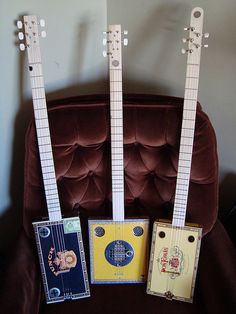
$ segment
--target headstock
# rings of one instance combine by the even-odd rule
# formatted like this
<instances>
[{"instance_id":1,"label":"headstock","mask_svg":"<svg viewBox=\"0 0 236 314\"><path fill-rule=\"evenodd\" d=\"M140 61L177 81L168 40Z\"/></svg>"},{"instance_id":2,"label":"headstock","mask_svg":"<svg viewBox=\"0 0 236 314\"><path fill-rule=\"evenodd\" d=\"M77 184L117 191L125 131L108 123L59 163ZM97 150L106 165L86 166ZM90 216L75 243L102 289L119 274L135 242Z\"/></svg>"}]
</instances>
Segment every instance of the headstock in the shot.
<instances>
[{"instance_id":1,"label":"headstock","mask_svg":"<svg viewBox=\"0 0 236 314\"><path fill-rule=\"evenodd\" d=\"M197 7L192 10L191 14L190 25L189 27L185 27L184 30L189 32L189 36L187 38L183 38L183 43L187 43L188 45L188 49L182 48L181 52L184 53L182 54L188 53L188 59L192 59L195 63L199 63L200 61L200 57L201 49L202 47L206 48L209 46L206 44L202 44L202 40L203 38L207 38L209 37L209 33L203 33L202 31L203 25L203 21L204 13L202 8Z\"/></svg>"},{"instance_id":2,"label":"headstock","mask_svg":"<svg viewBox=\"0 0 236 314\"><path fill-rule=\"evenodd\" d=\"M121 32L121 25L109 25L109 28L107 32L104 32L105 38L103 38L103 46L107 46L107 50L103 50L103 55L104 57L109 56L109 63L111 68L121 68L121 52L122 44L127 47L128 43L128 40L126 36L128 35L128 31L124 30L126 31Z\"/></svg>"},{"instance_id":3,"label":"headstock","mask_svg":"<svg viewBox=\"0 0 236 314\"><path fill-rule=\"evenodd\" d=\"M45 27L45 22L42 18L38 24L37 18L36 16L30 15L29 16L25 16L23 17L23 21L19 20L17 22L17 27L19 30L18 37L20 41L19 47L21 51L23 51L27 48L29 49L33 48L38 45L39 45L39 37L46 37L46 33L43 29L40 33L38 28L39 24L42 28Z\"/></svg>"}]
</instances>

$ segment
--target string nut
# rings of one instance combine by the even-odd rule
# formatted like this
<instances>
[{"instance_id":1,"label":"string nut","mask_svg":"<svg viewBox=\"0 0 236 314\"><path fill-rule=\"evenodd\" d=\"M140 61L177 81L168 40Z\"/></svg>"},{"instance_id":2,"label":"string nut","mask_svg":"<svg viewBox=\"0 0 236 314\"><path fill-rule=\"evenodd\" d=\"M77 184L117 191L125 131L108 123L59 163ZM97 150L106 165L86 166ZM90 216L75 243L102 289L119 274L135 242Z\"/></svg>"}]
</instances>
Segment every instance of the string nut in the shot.
<instances>
[{"instance_id":1,"label":"string nut","mask_svg":"<svg viewBox=\"0 0 236 314\"><path fill-rule=\"evenodd\" d=\"M45 27L45 20L44 19L40 19L40 25L41 27Z\"/></svg>"},{"instance_id":2,"label":"string nut","mask_svg":"<svg viewBox=\"0 0 236 314\"><path fill-rule=\"evenodd\" d=\"M19 46L19 48L22 52L23 51L25 50L25 46L22 42Z\"/></svg>"},{"instance_id":3,"label":"string nut","mask_svg":"<svg viewBox=\"0 0 236 314\"><path fill-rule=\"evenodd\" d=\"M23 32L19 32L18 35L19 40L23 40L24 39L24 35Z\"/></svg>"},{"instance_id":4,"label":"string nut","mask_svg":"<svg viewBox=\"0 0 236 314\"><path fill-rule=\"evenodd\" d=\"M41 37L44 38L46 37L46 31L42 31L41 33Z\"/></svg>"},{"instance_id":5,"label":"string nut","mask_svg":"<svg viewBox=\"0 0 236 314\"><path fill-rule=\"evenodd\" d=\"M126 46L128 45L128 39L126 38L125 37L123 41L125 47Z\"/></svg>"},{"instance_id":6,"label":"string nut","mask_svg":"<svg viewBox=\"0 0 236 314\"><path fill-rule=\"evenodd\" d=\"M23 25L22 21L18 20L17 23L17 27L18 29L22 29Z\"/></svg>"}]
</instances>

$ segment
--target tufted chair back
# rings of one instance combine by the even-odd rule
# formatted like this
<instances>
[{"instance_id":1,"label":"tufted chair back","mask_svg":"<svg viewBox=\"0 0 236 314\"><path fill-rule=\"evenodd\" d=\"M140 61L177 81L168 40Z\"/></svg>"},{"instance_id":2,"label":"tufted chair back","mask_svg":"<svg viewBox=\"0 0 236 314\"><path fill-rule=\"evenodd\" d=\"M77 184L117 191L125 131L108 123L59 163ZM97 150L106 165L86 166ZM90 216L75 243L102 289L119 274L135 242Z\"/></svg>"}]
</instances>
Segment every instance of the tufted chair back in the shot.
<instances>
[{"instance_id":1,"label":"tufted chair back","mask_svg":"<svg viewBox=\"0 0 236 314\"><path fill-rule=\"evenodd\" d=\"M51 136L61 205L64 215L73 215L79 211L85 230L88 217L111 217L111 185L109 100L106 95L77 97L51 102L48 107ZM152 221L158 218L167 218L171 219L175 192L182 116L182 109L183 99L170 97L149 95L125 95L124 100L124 148L125 194L126 217L143 216L149 217ZM218 165L215 134L209 119L198 103L189 195L188 202L187 221L201 224L205 234L211 230L217 215L218 189ZM37 217L45 217L47 214L34 121L29 126L26 137L24 213L24 228L29 236L33 236L31 222ZM83 236L87 238L86 230Z\"/></svg>"}]
</instances>

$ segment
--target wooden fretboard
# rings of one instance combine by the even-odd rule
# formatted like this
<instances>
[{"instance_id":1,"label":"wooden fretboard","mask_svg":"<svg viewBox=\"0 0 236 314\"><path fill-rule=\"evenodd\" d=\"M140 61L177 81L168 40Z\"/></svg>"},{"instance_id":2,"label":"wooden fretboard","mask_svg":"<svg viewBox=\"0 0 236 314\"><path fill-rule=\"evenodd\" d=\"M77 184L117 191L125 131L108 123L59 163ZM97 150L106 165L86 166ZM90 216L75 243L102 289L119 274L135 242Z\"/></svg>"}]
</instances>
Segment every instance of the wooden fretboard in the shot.
<instances>
[{"instance_id":1,"label":"wooden fretboard","mask_svg":"<svg viewBox=\"0 0 236 314\"><path fill-rule=\"evenodd\" d=\"M26 41L27 45L28 59L33 104L36 128L38 143L40 160L47 205L49 218L50 221L62 220L61 211L57 186L55 171L50 134L46 101L45 92L40 49L38 33L38 25L36 16L24 16L24 22Z\"/></svg>"},{"instance_id":2,"label":"wooden fretboard","mask_svg":"<svg viewBox=\"0 0 236 314\"><path fill-rule=\"evenodd\" d=\"M203 18L203 11L201 8L197 8L192 13L191 18L191 22L190 24L192 28L189 32L189 38L193 38L195 40L189 42L185 88L184 102L182 124L180 145L176 189L172 225L176 227L183 227L185 224L190 177L192 156L194 136L198 90L200 62L202 30ZM194 12L200 12L202 15L197 14Z\"/></svg>"},{"instance_id":3,"label":"wooden fretboard","mask_svg":"<svg viewBox=\"0 0 236 314\"><path fill-rule=\"evenodd\" d=\"M124 183L123 138L123 107L122 84L122 68L121 45L121 25L110 25L108 33L109 57L109 65L110 87L110 112L111 134L111 154L112 176L112 198L113 220L116 221L124 221Z\"/></svg>"}]
</instances>

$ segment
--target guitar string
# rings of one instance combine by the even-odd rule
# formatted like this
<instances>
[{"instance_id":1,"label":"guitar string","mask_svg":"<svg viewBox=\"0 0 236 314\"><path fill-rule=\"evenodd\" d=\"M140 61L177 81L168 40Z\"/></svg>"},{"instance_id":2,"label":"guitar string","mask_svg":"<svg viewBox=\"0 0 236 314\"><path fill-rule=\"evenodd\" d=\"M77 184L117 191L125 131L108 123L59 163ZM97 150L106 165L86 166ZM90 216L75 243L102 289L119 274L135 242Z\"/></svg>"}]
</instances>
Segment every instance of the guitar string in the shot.
<instances>
[{"instance_id":1,"label":"guitar string","mask_svg":"<svg viewBox=\"0 0 236 314\"><path fill-rule=\"evenodd\" d=\"M42 69L41 57L39 43L38 46L32 46L33 55L37 58L34 60L38 63L33 65L33 73L36 73L35 81L33 84L33 77L30 75L32 86L35 90L35 94L41 97L42 95L43 111L40 110L37 115L35 109L34 111L39 122L44 116L47 117L47 122L48 120L45 92L44 84L42 85L43 80ZM60 236L62 236L60 232L59 222L57 221L49 221L49 225L51 225L52 238L55 251L55 256L59 255L58 254L55 238L57 238L58 247L61 252L63 251L63 245L61 241ZM48 140L49 138L50 154L52 158L52 148L51 143L49 126L45 129L40 130L37 126L36 122L36 128L38 135L38 140L42 142L41 139L42 138L40 133L41 131L43 135L48 132L47 138ZM47 179L47 175L45 172L45 168L41 160L43 179L45 187L47 186L47 181L44 179ZM51 184L51 180L55 181L54 184L56 184L55 170L54 165L53 159L51 159L53 165L50 165L53 169L53 177L50 181L50 173L48 176ZM38 34L37 20L36 23L32 25L35 34ZM50 210L49 199L45 188L45 192L48 208L49 212ZM62 286L63 286L63 291L65 291L64 287L64 283L62 274L60 274ZM56 195L57 201L59 204L59 199L57 190L56 186ZM36 101L33 100L33 105L36 110ZM48 160L46 160L46 166L49 166ZM54 225L57 233L55 235L54 232ZM40 152L40 160L42 156L41 149ZM41 95L39 89L42 88ZM52 216L56 216L54 212ZM41 85L40 83L40 76L41 78ZM53 220L56 218L57 217L53 217ZM30 53L29 49L28 51L29 55ZM34 39L35 41L38 39ZM33 94L33 88L32 91ZM37 72L38 69L38 74ZM51 217L51 212L50 215Z\"/></svg>"},{"instance_id":2,"label":"guitar string","mask_svg":"<svg viewBox=\"0 0 236 314\"><path fill-rule=\"evenodd\" d=\"M123 159L123 122L120 126L120 122L122 122L122 109L123 104L122 99L122 75L120 78L119 74L121 73L120 69L112 68L110 63L110 74L111 106L111 115L112 147L112 154L113 158L112 163L113 177L112 175L113 187L114 205L113 209L116 217L115 220L115 240L124 240L124 182L123 178L124 174ZM118 277L120 273L120 269L122 265L125 252L123 243L117 243L117 251L118 268L117 266ZM111 35L114 33L108 33Z\"/></svg>"},{"instance_id":3,"label":"guitar string","mask_svg":"<svg viewBox=\"0 0 236 314\"><path fill-rule=\"evenodd\" d=\"M189 123L188 127L193 130L190 137L190 132L186 130L187 138L185 132L182 125L181 135L180 156L182 156L182 149L185 147L190 147L189 152L185 151L184 153L191 153L191 159L185 163L185 168L188 168L188 171L183 180L179 177L178 183L180 181L185 182L188 178L188 182L183 186L187 186L187 195L184 195L184 205L180 204L182 210L180 210L178 206L178 211L182 211L181 212L181 216L177 214L177 220L175 214L173 221L177 226L173 229L175 234L176 249L181 251L180 248L180 244L182 244L184 234L184 227L183 222L185 222L186 216L187 205L188 197L188 193L190 181L192 155L193 144L196 115L197 96L198 88L199 73L200 61L198 63L196 59L192 63L196 65L190 65L189 63L190 56L187 63L186 78L186 83L185 92L189 90L190 92L190 99L194 99L194 108L193 108L191 101L186 100L184 101L183 116L183 124ZM175 280L172 281L172 289L170 289L170 280L167 281L168 286L167 289L173 293L173 291L175 284ZM178 194L179 194L178 190L175 197L175 201L180 199ZM178 166L178 173L180 170L181 165ZM179 266L179 270L181 273L181 265L177 265ZM182 263L187 263L184 259ZM200 60L200 50L199 52L199 60ZM188 107L191 102L191 104L191 108ZM179 158L179 163L180 165L181 160ZM171 238L173 238L173 234L172 232ZM194 89L196 94L194 96ZM189 165L186 167L186 163ZM181 204L182 202L182 196L181 198ZM179 276L182 275L180 272ZM183 146L188 145L190 146ZM186 265L183 266L186 267Z\"/></svg>"}]
</instances>

